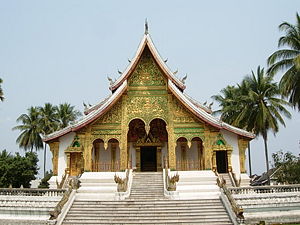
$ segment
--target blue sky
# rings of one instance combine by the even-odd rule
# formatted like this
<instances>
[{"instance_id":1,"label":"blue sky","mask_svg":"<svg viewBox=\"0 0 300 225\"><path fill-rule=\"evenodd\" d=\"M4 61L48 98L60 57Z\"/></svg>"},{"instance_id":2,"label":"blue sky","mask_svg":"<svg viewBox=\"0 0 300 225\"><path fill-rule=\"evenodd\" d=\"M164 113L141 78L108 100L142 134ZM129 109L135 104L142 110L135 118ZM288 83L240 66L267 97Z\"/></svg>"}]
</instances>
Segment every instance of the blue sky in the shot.
<instances>
[{"instance_id":1,"label":"blue sky","mask_svg":"<svg viewBox=\"0 0 300 225\"><path fill-rule=\"evenodd\" d=\"M55 104L68 102L83 111L83 101L93 104L98 102L109 94L107 76L114 78L119 76L118 69L123 71L128 63L127 59L133 57L144 31L144 20L148 18L150 34L161 55L168 59L168 64L174 71L178 69L178 77L188 74L186 93L201 102L212 101L210 97L229 84L236 84L259 65L266 67L266 58L277 49L278 40L281 34L277 26L284 21L295 22L295 16L300 4L297 0L238 1L119 1L80 1L72 0L66 1L14 0L6 1L0 0L0 76L4 81L3 85L6 101L0 104L0 150L6 149L12 152L21 151L15 143L19 131L10 130L16 125L16 118L23 113L31 106L39 106L47 102ZM299 139L300 114L292 110L293 118L286 122L287 128L281 128L275 139L271 133L269 140L270 153L283 149L299 154ZM253 172L260 173L264 171L265 165L262 139L252 141L252 162ZM278 74L275 79L279 80L282 74ZM217 109L216 103L212 108Z\"/></svg>"}]
</instances>

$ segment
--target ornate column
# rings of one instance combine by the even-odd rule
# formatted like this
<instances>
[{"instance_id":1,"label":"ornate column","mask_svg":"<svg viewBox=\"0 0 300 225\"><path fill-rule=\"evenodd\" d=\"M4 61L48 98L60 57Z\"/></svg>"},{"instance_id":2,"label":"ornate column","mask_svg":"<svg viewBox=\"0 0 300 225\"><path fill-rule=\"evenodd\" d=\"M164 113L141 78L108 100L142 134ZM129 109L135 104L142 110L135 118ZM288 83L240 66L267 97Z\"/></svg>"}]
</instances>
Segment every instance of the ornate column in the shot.
<instances>
[{"instance_id":1,"label":"ornate column","mask_svg":"<svg viewBox=\"0 0 300 225\"><path fill-rule=\"evenodd\" d=\"M175 148L174 131L173 127L167 126L168 138L168 162L169 168L174 169L175 171L176 167L176 152Z\"/></svg>"},{"instance_id":2,"label":"ornate column","mask_svg":"<svg viewBox=\"0 0 300 225\"><path fill-rule=\"evenodd\" d=\"M197 169L202 170L204 169L203 150L202 143L201 141L197 141L197 145L198 159L199 168Z\"/></svg>"},{"instance_id":3,"label":"ornate column","mask_svg":"<svg viewBox=\"0 0 300 225\"><path fill-rule=\"evenodd\" d=\"M174 125L173 121L174 121L173 115L172 102L172 96L170 93L168 96L168 105L169 119L169 123L166 127L166 129L168 133L168 164L170 169L176 169L176 148L175 150L176 145L174 135Z\"/></svg>"},{"instance_id":4,"label":"ornate column","mask_svg":"<svg viewBox=\"0 0 300 225\"><path fill-rule=\"evenodd\" d=\"M66 174L70 174L70 169L71 159L71 155L70 157L71 153L69 152L66 153L67 159L67 165L65 171Z\"/></svg>"},{"instance_id":5,"label":"ornate column","mask_svg":"<svg viewBox=\"0 0 300 225\"><path fill-rule=\"evenodd\" d=\"M215 171L217 170L216 155L216 151L213 151L212 158L212 170Z\"/></svg>"},{"instance_id":6,"label":"ornate column","mask_svg":"<svg viewBox=\"0 0 300 225\"><path fill-rule=\"evenodd\" d=\"M58 142L53 142L49 143L50 150L52 153L52 161L53 175L56 176L58 175L58 165L59 149L59 142L57 141Z\"/></svg>"},{"instance_id":7,"label":"ornate column","mask_svg":"<svg viewBox=\"0 0 300 225\"><path fill-rule=\"evenodd\" d=\"M212 149L210 133L209 129L204 131L204 136L205 140L203 142L203 147L204 147L203 151L203 155L205 163L204 162L205 166L204 169L207 170L211 170L212 168Z\"/></svg>"},{"instance_id":8,"label":"ornate column","mask_svg":"<svg viewBox=\"0 0 300 225\"><path fill-rule=\"evenodd\" d=\"M239 152L240 168L241 173L246 173L246 165L245 167L246 156L245 152L248 146L248 143L249 141L245 139L241 138L239 138L238 141Z\"/></svg>"},{"instance_id":9,"label":"ornate column","mask_svg":"<svg viewBox=\"0 0 300 225\"><path fill-rule=\"evenodd\" d=\"M228 172L232 172L232 164L231 160L232 150L227 150L226 153L227 151L227 156L228 168Z\"/></svg>"},{"instance_id":10,"label":"ornate column","mask_svg":"<svg viewBox=\"0 0 300 225\"><path fill-rule=\"evenodd\" d=\"M91 134L91 129L90 126L87 130L85 137L84 152L84 170L89 172L92 171L92 158L93 140Z\"/></svg>"},{"instance_id":11,"label":"ornate column","mask_svg":"<svg viewBox=\"0 0 300 225\"><path fill-rule=\"evenodd\" d=\"M121 134L120 153L120 170L124 170L127 168L128 164L128 149L127 136L129 127L128 126L127 109L126 104L127 96L125 95L123 95L122 100L122 104L121 127Z\"/></svg>"}]
</instances>

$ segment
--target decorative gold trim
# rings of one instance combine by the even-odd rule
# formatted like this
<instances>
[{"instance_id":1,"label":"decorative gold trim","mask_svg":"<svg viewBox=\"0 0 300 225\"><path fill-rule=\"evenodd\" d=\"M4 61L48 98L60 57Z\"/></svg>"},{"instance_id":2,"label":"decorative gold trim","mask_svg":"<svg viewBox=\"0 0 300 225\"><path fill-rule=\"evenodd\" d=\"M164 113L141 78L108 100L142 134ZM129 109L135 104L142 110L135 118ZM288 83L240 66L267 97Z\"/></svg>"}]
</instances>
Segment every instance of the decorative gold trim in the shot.
<instances>
[{"instance_id":1,"label":"decorative gold trim","mask_svg":"<svg viewBox=\"0 0 300 225\"><path fill-rule=\"evenodd\" d=\"M58 166L59 150L59 142L50 142L49 144L50 150L52 153L52 159L53 171L53 175L58 175Z\"/></svg>"},{"instance_id":2,"label":"decorative gold trim","mask_svg":"<svg viewBox=\"0 0 300 225\"><path fill-rule=\"evenodd\" d=\"M250 140L239 137L238 142L239 153L240 169L241 173L246 173L246 168L245 164L246 158L246 150L248 146L249 141Z\"/></svg>"}]
</instances>

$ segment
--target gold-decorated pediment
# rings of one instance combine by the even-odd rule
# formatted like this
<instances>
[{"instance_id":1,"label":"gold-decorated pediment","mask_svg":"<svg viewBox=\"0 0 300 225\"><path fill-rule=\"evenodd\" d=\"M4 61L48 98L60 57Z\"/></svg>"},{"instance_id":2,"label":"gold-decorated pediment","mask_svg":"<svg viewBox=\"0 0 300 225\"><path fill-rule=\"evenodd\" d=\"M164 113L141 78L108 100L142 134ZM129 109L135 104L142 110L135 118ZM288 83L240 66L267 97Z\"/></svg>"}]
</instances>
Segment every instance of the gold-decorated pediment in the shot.
<instances>
[{"instance_id":1,"label":"gold-decorated pediment","mask_svg":"<svg viewBox=\"0 0 300 225\"><path fill-rule=\"evenodd\" d=\"M68 146L65 150L65 152L83 152L83 146L80 142L80 140L78 136L76 135L73 140L70 146Z\"/></svg>"},{"instance_id":2,"label":"gold-decorated pediment","mask_svg":"<svg viewBox=\"0 0 300 225\"><path fill-rule=\"evenodd\" d=\"M226 142L228 141L226 141L221 133L219 133L215 138L214 140L213 138L213 142L212 147L214 151L220 151L229 150L233 150L233 147Z\"/></svg>"}]
</instances>

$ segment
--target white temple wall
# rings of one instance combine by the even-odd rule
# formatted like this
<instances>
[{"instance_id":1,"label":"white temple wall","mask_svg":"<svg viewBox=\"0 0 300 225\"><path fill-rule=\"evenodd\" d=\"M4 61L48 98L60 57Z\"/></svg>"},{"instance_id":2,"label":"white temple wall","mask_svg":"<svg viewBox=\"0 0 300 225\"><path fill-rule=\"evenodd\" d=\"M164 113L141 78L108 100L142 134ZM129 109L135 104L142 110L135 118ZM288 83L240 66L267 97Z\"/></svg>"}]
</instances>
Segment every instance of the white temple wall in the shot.
<instances>
[{"instance_id":1,"label":"white temple wall","mask_svg":"<svg viewBox=\"0 0 300 225\"><path fill-rule=\"evenodd\" d=\"M62 177L65 172L65 170L67 166L67 159L66 155L64 151L72 144L72 140L73 141L76 134L75 132L71 132L59 138L59 148L58 165L58 177Z\"/></svg>"},{"instance_id":2,"label":"white temple wall","mask_svg":"<svg viewBox=\"0 0 300 225\"><path fill-rule=\"evenodd\" d=\"M221 130L221 132L223 136L227 143L233 147L233 149L231 157L232 168L232 172L235 173L237 179L239 180L240 178L240 165L239 154L238 141L238 137L237 135L232 133L225 130Z\"/></svg>"}]
</instances>

